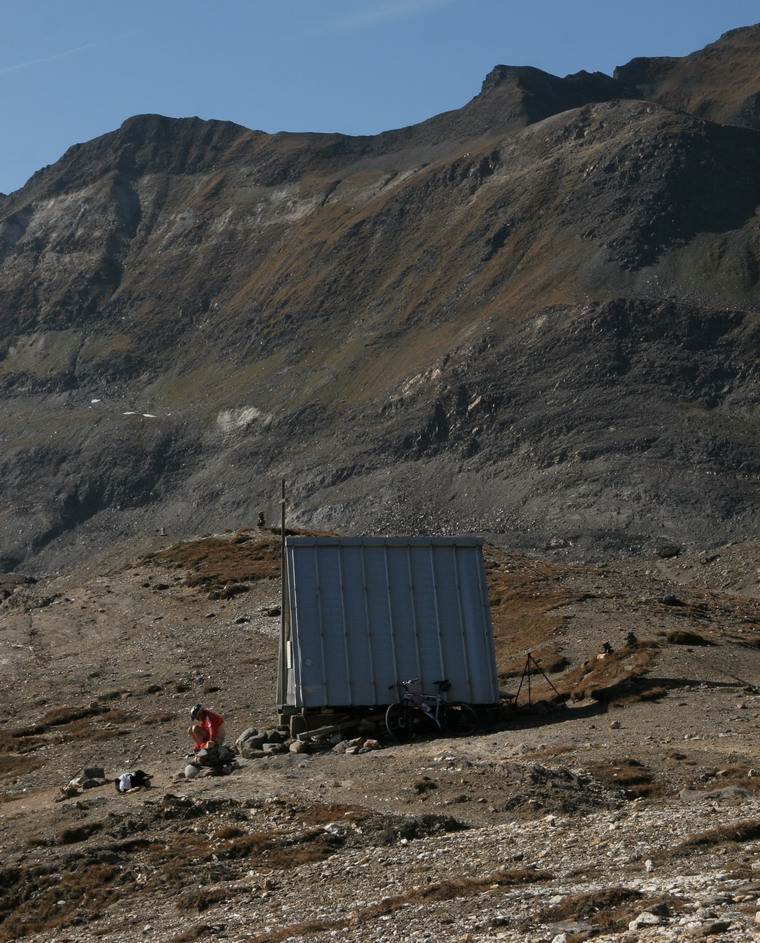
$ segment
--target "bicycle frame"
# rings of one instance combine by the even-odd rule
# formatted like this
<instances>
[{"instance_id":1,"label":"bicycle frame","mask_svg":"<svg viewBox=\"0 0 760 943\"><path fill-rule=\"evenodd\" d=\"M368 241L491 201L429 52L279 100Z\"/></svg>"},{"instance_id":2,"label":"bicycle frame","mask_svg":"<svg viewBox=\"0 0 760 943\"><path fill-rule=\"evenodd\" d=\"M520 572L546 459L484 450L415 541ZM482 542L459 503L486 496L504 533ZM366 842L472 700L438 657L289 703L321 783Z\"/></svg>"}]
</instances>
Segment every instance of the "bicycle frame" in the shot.
<instances>
[{"instance_id":1,"label":"bicycle frame","mask_svg":"<svg viewBox=\"0 0 760 943\"><path fill-rule=\"evenodd\" d=\"M444 696L443 692L448 691L452 684L447 680L434 682L440 691L436 696L410 690L410 685L419 680L417 678L394 683L388 687L397 692L397 700L387 708L385 719L386 727L391 737L398 740L414 739L419 731L419 724L424 717L427 727L433 726L439 731L448 731L458 735L466 735L474 732L478 725L477 713L472 706L463 702L450 703Z\"/></svg>"},{"instance_id":2,"label":"bicycle frame","mask_svg":"<svg viewBox=\"0 0 760 943\"><path fill-rule=\"evenodd\" d=\"M442 730L443 724L441 720L442 707L445 703L442 698L434 695L426 695L416 692L409 692L403 696L402 701L406 703L413 709L421 712L432 721Z\"/></svg>"},{"instance_id":3,"label":"bicycle frame","mask_svg":"<svg viewBox=\"0 0 760 943\"><path fill-rule=\"evenodd\" d=\"M435 695L424 694L420 692L411 691L409 685L420 679L410 679L390 686L391 689L396 688L398 693L398 702L408 708L422 713L440 729L444 729L443 716L449 704L441 694ZM436 682L440 690L446 690L449 685L448 681Z\"/></svg>"}]
</instances>

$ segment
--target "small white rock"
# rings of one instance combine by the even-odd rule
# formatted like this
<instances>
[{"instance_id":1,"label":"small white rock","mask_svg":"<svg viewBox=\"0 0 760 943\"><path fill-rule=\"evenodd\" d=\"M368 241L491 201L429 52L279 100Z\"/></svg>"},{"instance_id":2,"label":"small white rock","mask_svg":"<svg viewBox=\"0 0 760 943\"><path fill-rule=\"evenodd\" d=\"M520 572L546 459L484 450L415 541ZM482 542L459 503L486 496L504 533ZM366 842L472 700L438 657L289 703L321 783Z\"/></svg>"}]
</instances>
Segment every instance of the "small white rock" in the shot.
<instances>
[{"instance_id":1,"label":"small white rock","mask_svg":"<svg viewBox=\"0 0 760 943\"><path fill-rule=\"evenodd\" d=\"M634 931L645 926L653 926L661 924L662 921L660 917L647 911L640 914L632 921L627 925L629 930Z\"/></svg>"}]
</instances>

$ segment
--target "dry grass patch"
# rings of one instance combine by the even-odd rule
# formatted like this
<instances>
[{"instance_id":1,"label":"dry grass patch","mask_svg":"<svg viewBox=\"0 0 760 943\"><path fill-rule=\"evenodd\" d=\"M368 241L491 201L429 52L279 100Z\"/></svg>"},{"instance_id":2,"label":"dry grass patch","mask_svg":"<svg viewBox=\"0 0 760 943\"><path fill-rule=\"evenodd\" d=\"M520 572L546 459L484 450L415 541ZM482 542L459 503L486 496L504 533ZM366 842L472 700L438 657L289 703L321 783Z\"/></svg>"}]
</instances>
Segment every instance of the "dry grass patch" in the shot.
<instances>
[{"instance_id":1,"label":"dry grass patch","mask_svg":"<svg viewBox=\"0 0 760 943\"><path fill-rule=\"evenodd\" d=\"M500 680L510 680L510 691L516 698L514 707L525 707L527 703L536 704L540 702L557 705L565 705L574 701L582 701L589 697L601 702L621 705L639 700L655 699L667 693L668 687L660 684L656 686L635 672L631 675L628 668L618 671L610 664L592 674L591 662L586 662L583 667L561 673L569 665L560 654L552 669L541 659L537 666L531 664L526 671L526 657L520 655L511 665L515 670L499 674ZM618 682L606 686L599 686L601 678L609 676L618 677ZM515 683L515 678L519 678L519 687ZM659 693L654 692L655 687L659 688ZM587 687L587 680L592 683Z\"/></svg>"},{"instance_id":2,"label":"dry grass patch","mask_svg":"<svg viewBox=\"0 0 760 943\"><path fill-rule=\"evenodd\" d=\"M723 770L715 781L715 788L740 788L752 793L760 792L760 776L754 775L750 775L750 771L747 767L742 768L730 767Z\"/></svg>"},{"instance_id":3,"label":"dry grass patch","mask_svg":"<svg viewBox=\"0 0 760 943\"><path fill-rule=\"evenodd\" d=\"M610 688L644 674L651 668L657 646L655 642L639 642L617 652L610 652L600 659L594 657L573 670L566 654L553 638L564 628L564 617L558 610L593 598L593 594L568 590L561 583L569 567L487 549L485 556L498 671L501 681L529 674L533 679L532 700L554 699L558 691L561 700L572 696L581 699L597 691L602 699L622 702L660 697L668 691L665 685L655 692L653 687L606 692ZM538 666L526 666L526 652L530 652L543 673L552 676L550 685L543 680Z\"/></svg>"},{"instance_id":4,"label":"dry grass patch","mask_svg":"<svg viewBox=\"0 0 760 943\"><path fill-rule=\"evenodd\" d=\"M676 645L697 646L715 646L715 642L697 633L686 630L674 630L667 634L666 641L670 644Z\"/></svg>"},{"instance_id":5,"label":"dry grass patch","mask_svg":"<svg viewBox=\"0 0 760 943\"><path fill-rule=\"evenodd\" d=\"M0 874L0 884L3 888L3 894L0 898L0 943L5 943L34 933L51 935L63 926L72 926L88 922L111 902L130 891L122 871L116 866L99 862L86 861L74 866L60 869L54 865L34 868L22 867L4 869Z\"/></svg>"},{"instance_id":6,"label":"dry grass patch","mask_svg":"<svg viewBox=\"0 0 760 943\"><path fill-rule=\"evenodd\" d=\"M554 757L569 753L573 753L577 750L577 745L573 743L567 743L548 747L544 747L540 749L531 751L523 754L523 758L545 758Z\"/></svg>"},{"instance_id":7,"label":"dry grass patch","mask_svg":"<svg viewBox=\"0 0 760 943\"><path fill-rule=\"evenodd\" d=\"M0 794L0 804L10 803L24 798L28 798L27 793L23 792L15 792L11 793L9 792Z\"/></svg>"},{"instance_id":8,"label":"dry grass patch","mask_svg":"<svg viewBox=\"0 0 760 943\"><path fill-rule=\"evenodd\" d=\"M611 789L621 790L627 799L646 798L652 798L664 795L666 790L662 783L658 781L652 771L640 762L630 757L612 760L608 763L594 763L588 764L589 771L606 786Z\"/></svg>"},{"instance_id":9,"label":"dry grass patch","mask_svg":"<svg viewBox=\"0 0 760 943\"><path fill-rule=\"evenodd\" d=\"M336 931L363 924L369 920L386 916L413 905L466 898L484 894L492 895L503 892L516 885L551 880L553 873L527 868L523 869L502 869L479 878L464 878L431 883L413 888L406 894L386 898L371 906L354 911L349 917L311 921L285 926L273 931L267 931L252 938L250 943L280 943L290 937L305 936L327 931Z\"/></svg>"},{"instance_id":10,"label":"dry grass patch","mask_svg":"<svg viewBox=\"0 0 760 943\"><path fill-rule=\"evenodd\" d=\"M208 888L202 887L186 893L180 896L177 902L177 908L183 912L192 909L200 913L219 903L226 902L235 896L235 890L219 886Z\"/></svg>"},{"instance_id":11,"label":"dry grass patch","mask_svg":"<svg viewBox=\"0 0 760 943\"><path fill-rule=\"evenodd\" d=\"M624 930L627 925L641 910L642 892L621 886L616 886L593 891L570 895L558 904L544 909L537 915L537 919L544 923L557 922L567 920L591 921L607 930ZM630 906L635 903L635 907Z\"/></svg>"},{"instance_id":12,"label":"dry grass patch","mask_svg":"<svg viewBox=\"0 0 760 943\"><path fill-rule=\"evenodd\" d=\"M65 845L77 843L86 840L93 835L101 831L103 827L102 823L98 822L92 822L65 829L56 838L55 843Z\"/></svg>"},{"instance_id":13,"label":"dry grass patch","mask_svg":"<svg viewBox=\"0 0 760 943\"><path fill-rule=\"evenodd\" d=\"M567 568L517 555L486 549L485 558L498 671L508 671L507 665L517 653L536 649L546 642L552 634L562 627L564 619L552 610L579 602L589 596L568 591L557 582Z\"/></svg>"},{"instance_id":14,"label":"dry grass patch","mask_svg":"<svg viewBox=\"0 0 760 943\"><path fill-rule=\"evenodd\" d=\"M221 827L215 832L213 838L221 840L230 839L242 837L246 832L241 827L233 825L226 825Z\"/></svg>"},{"instance_id":15,"label":"dry grass patch","mask_svg":"<svg viewBox=\"0 0 760 943\"><path fill-rule=\"evenodd\" d=\"M645 677L654 662L659 647L653 642L646 642L618 650L599 654L562 678L561 691L577 699L583 699L589 696L602 701L621 704L660 697L667 693L668 686L661 682L653 682Z\"/></svg>"},{"instance_id":16,"label":"dry grass patch","mask_svg":"<svg viewBox=\"0 0 760 943\"><path fill-rule=\"evenodd\" d=\"M332 803L334 804L314 805L298 810L299 816L304 823L311 826L325 825L334 822L355 822L364 818L369 814L367 810L358 806Z\"/></svg>"},{"instance_id":17,"label":"dry grass patch","mask_svg":"<svg viewBox=\"0 0 760 943\"><path fill-rule=\"evenodd\" d=\"M75 739L98 740L112 739L124 733L115 726L135 716L130 712L119 710L114 710L102 704L92 704L86 707L61 707L49 712L36 724L5 730L0 736L0 756L8 754L13 755L28 753L46 744L61 744ZM94 726L95 718L106 716L112 726L104 729Z\"/></svg>"},{"instance_id":18,"label":"dry grass patch","mask_svg":"<svg viewBox=\"0 0 760 943\"><path fill-rule=\"evenodd\" d=\"M177 716L175 712L160 712L144 716L141 723L149 726L158 725L171 722L176 722Z\"/></svg>"},{"instance_id":19,"label":"dry grass patch","mask_svg":"<svg viewBox=\"0 0 760 943\"><path fill-rule=\"evenodd\" d=\"M663 852L662 856L682 856L690 854L696 850L709 849L760 840L760 819L731 823L701 833L697 833L667 852Z\"/></svg>"},{"instance_id":20,"label":"dry grass patch","mask_svg":"<svg viewBox=\"0 0 760 943\"><path fill-rule=\"evenodd\" d=\"M204 538L180 542L143 558L140 562L178 566L186 571L185 585L199 587L219 593L228 590L237 584L279 577L280 569L280 541L275 537L241 532L230 538L209 536Z\"/></svg>"},{"instance_id":21,"label":"dry grass patch","mask_svg":"<svg viewBox=\"0 0 760 943\"><path fill-rule=\"evenodd\" d=\"M518 885L549 880L553 878L552 873L529 868L522 869L502 869L479 878L463 878L432 883L415 888L406 894L386 900L363 912L361 916L372 916L384 914L412 904L456 899L473 896L483 893L495 893Z\"/></svg>"},{"instance_id":22,"label":"dry grass patch","mask_svg":"<svg viewBox=\"0 0 760 943\"><path fill-rule=\"evenodd\" d=\"M15 777L27 774L41 767L43 762L32 757L23 755L5 754L0 755L0 778Z\"/></svg>"},{"instance_id":23,"label":"dry grass patch","mask_svg":"<svg viewBox=\"0 0 760 943\"><path fill-rule=\"evenodd\" d=\"M110 708L106 706L97 704L91 704L86 707L60 707L46 713L38 723L4 730L0 736L0 753L8 752L13 753L25 748L36 747L44 742L41 738L50 732L52 728L66 727L96 716L110 712Z\"/></svg>"},{"instance_id":24,"label":"dry grass patch","mask_svg":"<svg viewBox=\"0 0 760 943\"><path fill-rule=\"evenodd\" d=\"M257 869L288 870L324 860L333 855L343 842L340 837L327 832L322 828L305 828L301 831L284 833L278 829L253 833L235 834L232 830L213 838L201 835L185 835L182 840L152 845L149 851L153 866L159 869L168 882L181 885L188 881L188 875L193 874L200 863L241 861L255 856Z\"/></svg>"},{"instance_id":25,"label":"dry grass patch","mask_svg":"<svg viewBox=\"0 0 760 943\"><path fill-rule=\"evenodd\" d=\"M43 716L35 732L43 731L53 727L66 726L82 719L93 717L105 713L110 713L110 707L98 704L92 704L85 707L73 707L65 706L54 709Z\"/></svg>"},{"instance_id":26,"label":"dry grass patch","mask_svg":"<svg viewBox=\"0 0 760 943\"><path fill-rule=\"evenodd\" d=\"M193 943L193 941L206 937L218 937L221 930L224 930L224 925L201 924L190 928L171 938L170 943Z\"/></svg>"}]
</instances>

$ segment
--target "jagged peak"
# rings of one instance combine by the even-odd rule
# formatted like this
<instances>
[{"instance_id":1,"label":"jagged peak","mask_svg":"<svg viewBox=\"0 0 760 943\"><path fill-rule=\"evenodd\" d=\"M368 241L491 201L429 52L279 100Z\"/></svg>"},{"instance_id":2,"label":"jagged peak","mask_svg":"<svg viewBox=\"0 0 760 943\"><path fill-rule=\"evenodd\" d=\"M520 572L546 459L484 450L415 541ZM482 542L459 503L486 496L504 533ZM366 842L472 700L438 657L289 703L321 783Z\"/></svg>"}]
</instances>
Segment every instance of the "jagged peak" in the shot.
<instances>
[{"instance_id":1,"label":"jagged peak","mask_svg":"<svg viewBox=\"0 0 760 943\"><path fill-rule=\"evenodd\" d=\"M486 94L495 89L507 83L515 81L519 84L520 82L532 79L551 80L562 81L556 77L532 66L514 66L501 64L495 66L484 79L481 88L480 95Z\"/></svg>"},{"instance_id":2,"label":"jagged peak","mask_svg":"<svg viewBox=\"0 0 760 943\"><path fill-rule=\"evenodd\" d=\"M145 113L130 116L122 122L116 133L127 134L142 134L146 132L153 133L158 130L181 130L190 129L195 132L201 128L214 129L226 129L249 130L236 123L219 119L206 119L195 116L173 117L163 115L156 113Z\"/></svg>"},{"instance_id":3,"label":"jagged peak","mask_svg":"<svg viewBox=\"0 0 760 943\"><path fill-rule=\"evenodd\" d=\"M732 29L723 33L717 41L717 43L729 38L736 38L743 35L749 36L750 34L755 33L760 37L760 23Z\"/></svg>"},{"instance_id":4,"label":"jagged peak","mask_svg":"<svg viewBox=\"0 0 760 943\"><path fill-rule=\"evenodd\" d=\"M643 84L651 81L656 78L679 61L679 57L635 57L623 65L616 67L613 73L613 78L627 86Z\"/></svg>"}]
</instances>

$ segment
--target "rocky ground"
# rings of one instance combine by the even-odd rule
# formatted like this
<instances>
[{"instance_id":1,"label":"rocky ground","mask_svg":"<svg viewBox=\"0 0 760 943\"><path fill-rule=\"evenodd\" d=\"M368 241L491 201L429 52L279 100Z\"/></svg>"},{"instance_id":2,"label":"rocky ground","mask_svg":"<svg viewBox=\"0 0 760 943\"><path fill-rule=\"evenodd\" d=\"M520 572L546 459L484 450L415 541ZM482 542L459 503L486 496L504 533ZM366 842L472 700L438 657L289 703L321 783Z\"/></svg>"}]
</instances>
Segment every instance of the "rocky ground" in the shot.
<instances>
[{"instance_id":1,"label":"rocky ground","mask_svg":"<svg viewBox=\"0 0 760 943\"><path fill-rule=\"evenodd\" d=\"M77 571L33 583L0 576L0 675L8 693L0 728L1 940L49 941L222 940L268 941L504 940L541 942L754 939L760 900L760 761L756 730L760 708L760 543L743 543L692 556L664 547L653 557L589 566L551 563L487 549L498 666L505 691L519 692L517 710L488 716L476 736L397 745L367 728L358 742L377 738L379 748L356 752L344 741L312 744L309 752L254 753L229 775L183 779L187 707L198 699L224 714L232 738L250 727L274 727L279 592L277 539L265 532L237 532L172 545L167 538L115 548ZM86 767L98 766L108 780L137 766L152 774L152 789L118 796L111 783L62 790ZM529 651L543 671L523 675Z\"/></svg>"}]
</instances>

